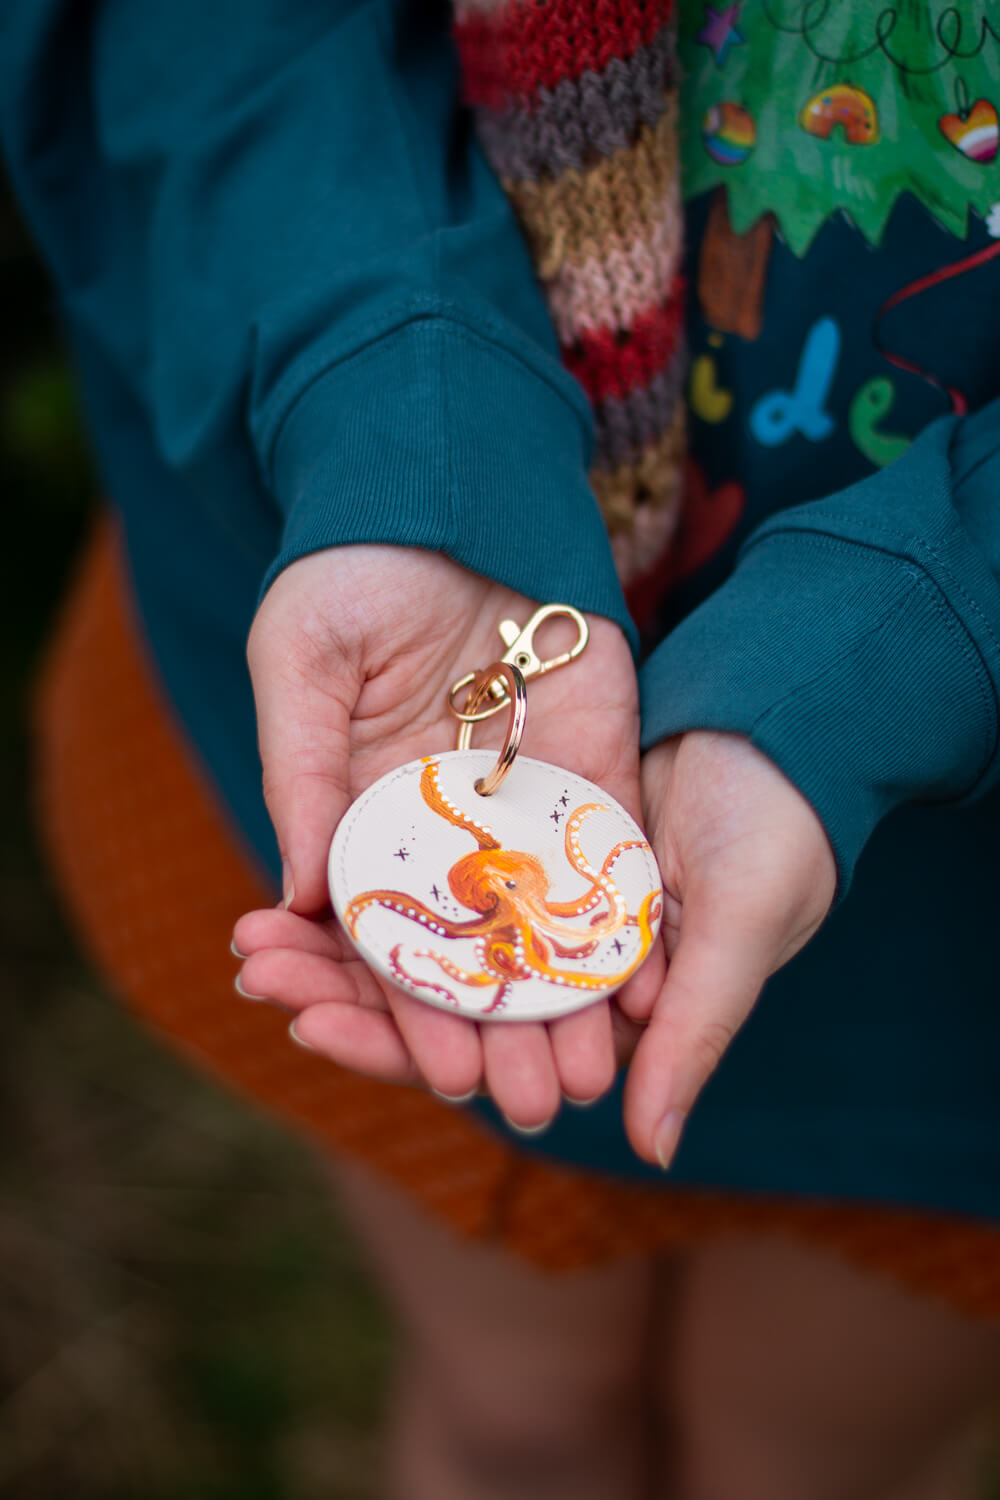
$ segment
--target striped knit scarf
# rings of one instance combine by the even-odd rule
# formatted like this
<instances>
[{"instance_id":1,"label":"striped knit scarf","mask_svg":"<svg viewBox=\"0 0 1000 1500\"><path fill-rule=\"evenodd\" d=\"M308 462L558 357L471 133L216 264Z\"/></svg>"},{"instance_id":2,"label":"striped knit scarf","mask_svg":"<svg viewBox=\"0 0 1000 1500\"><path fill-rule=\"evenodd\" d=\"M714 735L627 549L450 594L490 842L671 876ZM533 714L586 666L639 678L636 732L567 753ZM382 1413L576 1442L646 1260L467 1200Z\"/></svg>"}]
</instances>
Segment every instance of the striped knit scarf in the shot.
<instances>
[{"instance_id":1,"label":"striped knit scarf","mask_svg":"<svg viewBox=\"0 0 1000 1500\"><path fill-rule=\"evenodd\" d=\"M454 34L461 63L464 99L473 109L481 142L516 211L531 250L559 339L564 363L582 385L595 412L596 444L590 479L601 507L624 584L650 574L667 551L678 517L683 436L681 226L677 137L677 77L672 0L454 0Z\"/></svg>"}]
</instances>

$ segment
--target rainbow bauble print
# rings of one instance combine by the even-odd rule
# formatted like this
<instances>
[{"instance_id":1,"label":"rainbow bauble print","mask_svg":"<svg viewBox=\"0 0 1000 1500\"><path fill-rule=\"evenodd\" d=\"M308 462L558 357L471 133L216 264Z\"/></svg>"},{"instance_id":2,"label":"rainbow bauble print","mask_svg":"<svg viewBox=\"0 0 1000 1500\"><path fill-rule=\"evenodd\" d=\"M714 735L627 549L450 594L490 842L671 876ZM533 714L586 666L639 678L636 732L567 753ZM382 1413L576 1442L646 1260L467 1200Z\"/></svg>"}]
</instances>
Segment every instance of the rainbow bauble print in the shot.
<instances>
[{"instance_id":1,"label":"rainbow bauble print","mask_svg":"<svg viewBox=\"0 0 1000 1500\"><path fill-rule=\"evenodd\" d=\"M969 159L982 165L988 164L996 158L1000 140L997 109L986 99L980 98L969 108L963 111L943 115L938 122L939 128L946 139Z\"/></svg>"},{"instance_id":2,"label":"rainbow bauble print","mask_svg":"<svg viewBox=\"0 0 1000 1500\"><path fill-rule=\"evenodd\" d=\"M747 160L753 150L756 140L756 128L753 118L745 108L732 101L723 101L707 110L702 123L702 132L705 149L715 162L724 166L736 166Z\"/></svg>"},{"instance_id":3,"label":"rainbow bauble print","mask_svg":"<svg viewBox=\"0 0 1000 1500\"><path fill-rule=\"evenodd\" d=\"M840 127L848 145L874 144L879 138L878 119L874 102L865 91L850 84L836 84L815 94L803 108L799 117L799 123L806 132L825 140L830 138L836 128Z\"/></svg>"}]
</instances>

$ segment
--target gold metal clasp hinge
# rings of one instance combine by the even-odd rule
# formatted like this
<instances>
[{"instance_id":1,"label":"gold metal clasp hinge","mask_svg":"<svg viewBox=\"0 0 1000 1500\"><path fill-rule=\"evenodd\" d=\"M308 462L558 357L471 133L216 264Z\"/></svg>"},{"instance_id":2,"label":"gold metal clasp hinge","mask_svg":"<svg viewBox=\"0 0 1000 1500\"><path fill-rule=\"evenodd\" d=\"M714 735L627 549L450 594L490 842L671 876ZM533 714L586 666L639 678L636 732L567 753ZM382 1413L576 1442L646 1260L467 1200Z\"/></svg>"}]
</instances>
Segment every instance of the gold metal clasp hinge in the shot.
<instances>
[{"instance_id":1,"label":"gold metal clasp hinge","mask_svg":"<svg viewBox=\"0 0 1000 1500\"><path fill-rule=\"evenodd\" d=\"M503 620L497 628L507 649L500 660L516 667L526 680L553 671L575 659L582 653L589 639L589 626L583 615L570 605L550 604L539 608L522 628L512 619ZM485 694L490 700L488 706L472 713L456 706L456 699L461 692L469 689L481 674L473 670L453 684L448 695L448 706L451 712L462 724L459 736L459 748L466 748L472 724L482 721L503 710L509 703L508 687L502 678L493 678ZM548 620L557 617L568 617L577 627L577 640L569 649L549 659L541 658L535 648L534 639L539 628ZM469 695L467 690L464 702L468 705Z\"/></svg>"}]
</instances>

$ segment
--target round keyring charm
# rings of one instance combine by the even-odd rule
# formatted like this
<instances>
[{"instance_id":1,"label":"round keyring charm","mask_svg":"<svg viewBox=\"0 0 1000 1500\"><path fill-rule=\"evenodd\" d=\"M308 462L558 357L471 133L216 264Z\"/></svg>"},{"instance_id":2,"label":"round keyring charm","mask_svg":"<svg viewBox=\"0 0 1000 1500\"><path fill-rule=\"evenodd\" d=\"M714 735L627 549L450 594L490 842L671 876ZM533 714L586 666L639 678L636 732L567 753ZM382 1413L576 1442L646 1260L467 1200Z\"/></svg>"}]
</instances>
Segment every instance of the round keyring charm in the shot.
<instances>
[{"instance_id":1,"label":"round keyring charm","mask_svg":"<svg viewBox=\"0 0 1000 1500\"><path fill-rule=\"evenodd\" d=\"M512 754L491 796L476 790L489 782L493 752L461 749L413 761L381 778L354 803L339 825L329 856L329 883L334 909L362 955L376 971L421 1000L476 1020L548 1020L584 1007L618 989L648 955L659 928L662 894L658 868L648 842L630 815L595 784L551 764L517 755L518 729ZM478 678L482 692L505 674L496 662ZM512 728L520 697L515 685L511 688Z\"/></svg>"}]
</instances>

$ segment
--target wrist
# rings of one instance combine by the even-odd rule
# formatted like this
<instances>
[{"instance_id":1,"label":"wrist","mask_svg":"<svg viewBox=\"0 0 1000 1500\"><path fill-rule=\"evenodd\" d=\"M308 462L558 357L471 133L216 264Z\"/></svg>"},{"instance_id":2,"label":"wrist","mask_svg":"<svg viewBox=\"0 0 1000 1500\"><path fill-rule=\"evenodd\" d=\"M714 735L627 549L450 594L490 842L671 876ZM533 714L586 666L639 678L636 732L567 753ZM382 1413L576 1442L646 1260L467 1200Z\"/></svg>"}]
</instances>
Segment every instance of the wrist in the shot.
<instances>
[{"instance_id":1,"label":"wrist","mask_svg":"<svg viewBox=\"0 0 1000 1500\"><path fill-rule=\"evenodd\" d=\"M553 362L532 364L509 348L445 316L413 319L321 373L300 396L274 439L268 481L285 518L282 546L264 581L264 589L295 559L328 546L381 544L441 552L463 567L531 599L557 600L616 621L635 650L635 634L614 568L610 545L587 477L592 435L586 404L571 378Z\"/></svg>"}]
</instances>

